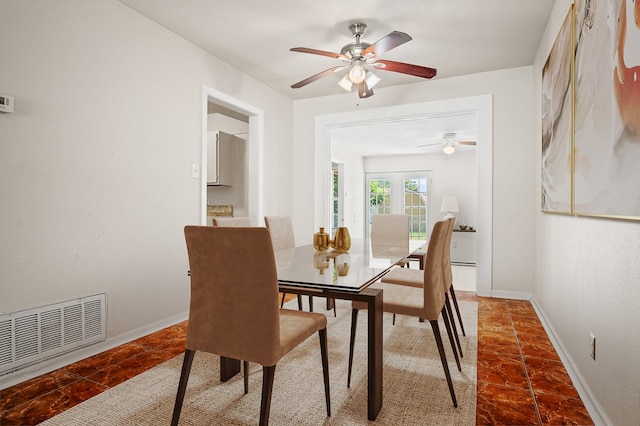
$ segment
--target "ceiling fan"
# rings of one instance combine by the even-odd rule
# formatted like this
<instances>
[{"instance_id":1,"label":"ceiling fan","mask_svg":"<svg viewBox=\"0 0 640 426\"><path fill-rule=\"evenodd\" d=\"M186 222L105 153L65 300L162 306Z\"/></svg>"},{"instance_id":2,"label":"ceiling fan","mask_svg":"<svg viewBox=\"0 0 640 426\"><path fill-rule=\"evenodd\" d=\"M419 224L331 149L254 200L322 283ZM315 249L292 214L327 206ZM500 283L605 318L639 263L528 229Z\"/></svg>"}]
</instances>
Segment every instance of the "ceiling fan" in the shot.
<instances>
[{"instance_id":1,"label":"ceiling fan","mask_svg":"<svg viewBox=\"0 0 640 426\"><path fill-rule=\"evenodd\" d=\"M372 44L359 41L367 27L365 23L353 23L348 27L356 41L346 45L341 49L340 53L336 53L315 49L300 47L291 48L290 51L313 54L335 58L348 64L333 67L305 79L290 86L294 88L300 88L321 78L344 69L349 68L348 72L338 84L346 90L350 92L354 84L357 88L359 97L366 98L373 95L373 88L381 79L370 70L373 69L401 73L429 79L436 75L437 69L400 62L377 59L380 55L413 39L407 33L393 31Z\"/></svg>"},{"instance_id":2,"label":"ceiling fan","mask_svg":"<svg viewBox=\"0 0 640 426\"><path fill-rule=\"evenodd\" d=\"M453 154L455 151L455 145L465 145L476 146L476 141L459 140L456 132L445 132L442 137L442 141L434 143L428 144L418 145L418 147L425 147L441 145L445 145L443 149L444 154L449 155Z\"/></svg>"}]
</instances>

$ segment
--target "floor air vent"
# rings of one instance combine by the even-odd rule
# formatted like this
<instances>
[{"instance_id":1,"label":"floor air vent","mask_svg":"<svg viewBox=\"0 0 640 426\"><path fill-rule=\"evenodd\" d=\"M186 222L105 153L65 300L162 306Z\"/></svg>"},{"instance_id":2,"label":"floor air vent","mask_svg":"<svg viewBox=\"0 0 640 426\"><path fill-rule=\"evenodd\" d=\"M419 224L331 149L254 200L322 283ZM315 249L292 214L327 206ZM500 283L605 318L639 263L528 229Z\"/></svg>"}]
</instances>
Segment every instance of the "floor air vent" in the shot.
<instances>
[{"instance_id":1,"label":"floor air vent","mask_svg":"<svg viewBox=\"0 0 640 426\"><path fill-rule=\"evenodd\" d=\"M55 304L8 314L0 315L0 375L6 374L36 363L90 344L105 340L106 336L105 302L106 298L105 293Z\"/></svg>"}]
</instances>

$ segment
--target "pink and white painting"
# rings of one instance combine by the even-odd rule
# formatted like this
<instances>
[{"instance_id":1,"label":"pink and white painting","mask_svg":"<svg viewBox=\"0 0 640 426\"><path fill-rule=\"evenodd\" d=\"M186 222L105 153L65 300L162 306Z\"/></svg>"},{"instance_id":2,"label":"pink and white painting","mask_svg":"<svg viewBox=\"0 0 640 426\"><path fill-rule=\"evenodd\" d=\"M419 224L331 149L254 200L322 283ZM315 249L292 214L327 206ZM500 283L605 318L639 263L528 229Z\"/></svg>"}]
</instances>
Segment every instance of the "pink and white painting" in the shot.
<instances>
[{"instance_id":1,"label":"pink and white painting","mask_svg":"<svg viewBox=\"0 0 640 426\"><path fill-rule=\"evenodd\" d=\"M577 0L576 5L575 96L574 209L576 214L634 220L640 220L640 2L632 0Z\"/></svg>"}]
</instances>

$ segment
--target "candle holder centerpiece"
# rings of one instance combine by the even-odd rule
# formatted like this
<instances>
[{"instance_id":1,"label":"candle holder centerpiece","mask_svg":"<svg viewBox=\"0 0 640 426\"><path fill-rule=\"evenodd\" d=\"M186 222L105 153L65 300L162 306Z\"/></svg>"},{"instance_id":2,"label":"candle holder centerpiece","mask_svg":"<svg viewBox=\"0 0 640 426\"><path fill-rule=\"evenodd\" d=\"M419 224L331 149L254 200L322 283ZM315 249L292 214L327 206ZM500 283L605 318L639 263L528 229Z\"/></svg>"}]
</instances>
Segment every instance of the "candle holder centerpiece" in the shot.
<instances>
[{"instance_id":1,"label":"candle holder centerpiece","mask_svg":"<svg viewBox=\"0 0 640 426\"><path fill-rule=\"evenodd\" d=\"M345 253L350 249L351 245L350 233L346 227L339 227L336 231L335 236L332 240L329 235L325 231L325 227L320 227L318 232L315 233L313 239L313 246L317 252L323 252L331 248L336 252Z\"/></svg>"}]
</instances>

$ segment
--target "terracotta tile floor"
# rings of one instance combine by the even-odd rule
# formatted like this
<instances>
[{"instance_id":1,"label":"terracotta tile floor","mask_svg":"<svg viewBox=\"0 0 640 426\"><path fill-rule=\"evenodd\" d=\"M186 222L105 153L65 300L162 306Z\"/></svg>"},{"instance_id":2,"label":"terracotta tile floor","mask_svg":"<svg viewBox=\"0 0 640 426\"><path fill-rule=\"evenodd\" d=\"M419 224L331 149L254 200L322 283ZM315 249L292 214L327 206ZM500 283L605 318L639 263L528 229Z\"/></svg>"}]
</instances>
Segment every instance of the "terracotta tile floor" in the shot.
<instances>
[{"instance_id":1,"label":"terracotta tile floor","mask_svg":"<svg viewBox=\"0 0 640 426\"><path fill-rule=\"evenodd\" d=\"M478 301L478 386L476 423L480 425L538 425L565 424L588 425L592 422L559 358L549 340L530 303L523 301L477 297L473 293L458 291L458 299ZM35 425L140 373L183 352L186 332L186 321L55 371L0 391L0 425Z\"/></svg>"}]
</instances>

